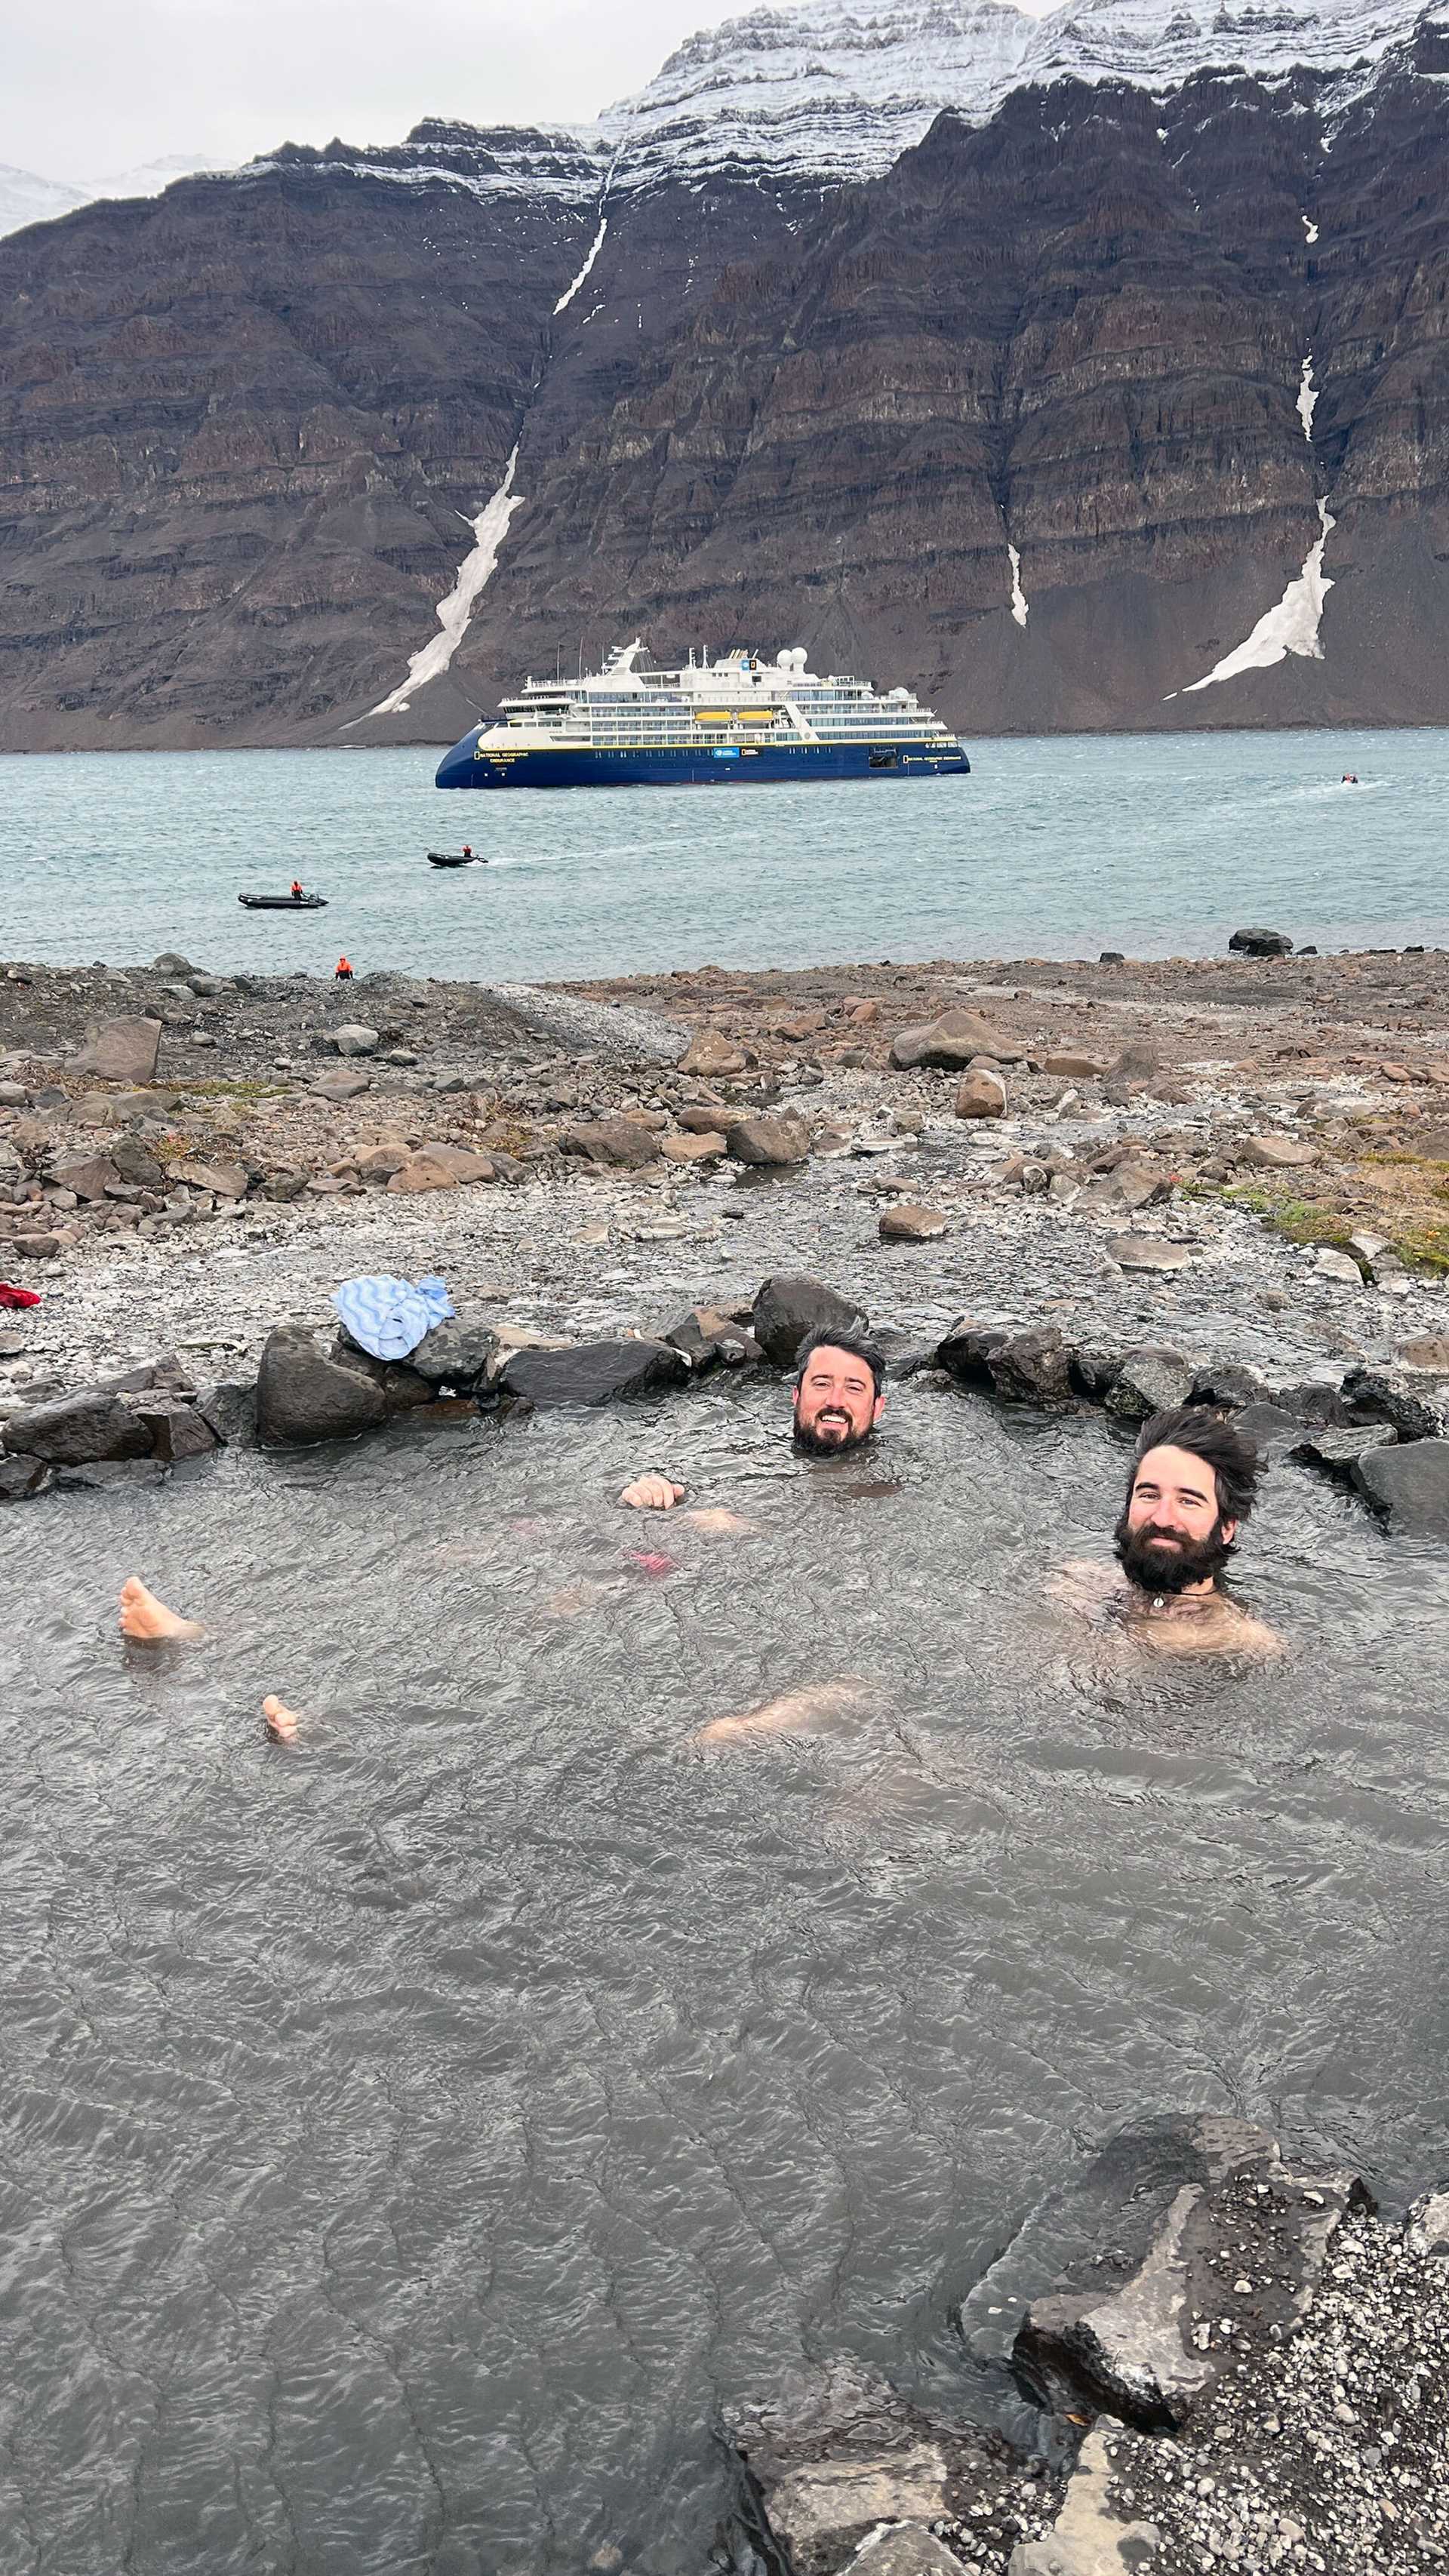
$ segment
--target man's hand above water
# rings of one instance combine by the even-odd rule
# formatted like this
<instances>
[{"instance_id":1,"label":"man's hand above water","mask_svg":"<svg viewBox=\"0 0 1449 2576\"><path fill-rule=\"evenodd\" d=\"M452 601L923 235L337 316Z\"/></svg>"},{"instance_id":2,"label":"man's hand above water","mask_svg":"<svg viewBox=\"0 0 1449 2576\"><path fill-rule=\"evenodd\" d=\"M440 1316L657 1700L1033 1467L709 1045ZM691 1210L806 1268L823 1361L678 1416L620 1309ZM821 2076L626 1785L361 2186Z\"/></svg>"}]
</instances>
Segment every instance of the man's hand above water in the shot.
<instances>
[{"instance_id":1,"label":"man's hand above water","mask_svg":"<svg viewBox=\"0 0 1449 2576\"><path fill-rule=\"evenodd\" d=\"M625 1487L618 1498L621 1505L638 1510L670 1511L684 1499L686 1488L664 1475L651 1472L637 1477Z\"/></svg>"}]
</instances>

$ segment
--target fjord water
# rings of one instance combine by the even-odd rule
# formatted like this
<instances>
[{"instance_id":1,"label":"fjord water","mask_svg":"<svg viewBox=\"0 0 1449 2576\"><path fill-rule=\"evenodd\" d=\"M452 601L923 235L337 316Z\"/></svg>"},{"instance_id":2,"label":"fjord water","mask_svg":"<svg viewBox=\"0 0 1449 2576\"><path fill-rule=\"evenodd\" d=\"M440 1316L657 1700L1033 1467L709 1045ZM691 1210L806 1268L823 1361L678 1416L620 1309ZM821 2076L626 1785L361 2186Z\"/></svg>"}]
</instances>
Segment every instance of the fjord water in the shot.
<instances>
[{"instance_id":1,"label":"fjord water","mask_svg":"<svg viewBox=\"0 0 1449 2576\"><path fill-rule=\"evenodd\" d=\"M778 1385L705 1384L655 1410L392 1430L355 1449L223 1460L142 1495L66 1494L4 1515L7 1859L0 1881L7 2383L0 2465L0 2565L35 2576L243 2576L571 2576L585 2565L700 2576L729 2493L718 2408L772 2392L804 2360L850 2354L947 2404L1006 2396L960 2349L952 2311L1038 2199L1124 2122L1199 2105L1243 2115L1369 2174L1390 2203L1442 2170L1449 1971L1449 1646L1437 1570L1304 1470L1277 1468L1246 1552L1246 1597L1282 1626L1285 1662L1253 1672L1140 1664L1048 1603L1041 1583L1062 1556L1105 1552L1125 1455L1103 1427L1017 1418L955 1391L902 1385L871 1458L802 1467L788 1450ZM703 1721L838 1674L865 1686L830 1730L706 1750L690 1741ZM621 1513L613 1496L643 1463L666 1464L755 1528L732 1540ZM211 1630L187 1653L122 1649L113 1596L136 1566ZM295 1746L267 1744L257 1706L277 1686L308 1716Z\"/></svg>"},{"instance_id":2,"label":"fjord water","mask_svg":"<svg viewBox=\"0 0 1449 2576\"><path fill-rule=\"evenodd\" d=\"M1429 730L975 741L970 778L802 787L439 793L434 752L238 752L0 758L1 954L57 962L139 963L171 948L214 970L326 971L344 946L358 968L501 980L619 975L710 962L745 967L891 958L1213 954L1245 919L1264 920L1322 948L1449 941L1443 850L1449 732ZM285 891L294 873L330 898L326 912L281 919L240 909L239 891ZM424 853L469 841L491 864L454 873L428 868Z\"/></svg>"}]
</instances>

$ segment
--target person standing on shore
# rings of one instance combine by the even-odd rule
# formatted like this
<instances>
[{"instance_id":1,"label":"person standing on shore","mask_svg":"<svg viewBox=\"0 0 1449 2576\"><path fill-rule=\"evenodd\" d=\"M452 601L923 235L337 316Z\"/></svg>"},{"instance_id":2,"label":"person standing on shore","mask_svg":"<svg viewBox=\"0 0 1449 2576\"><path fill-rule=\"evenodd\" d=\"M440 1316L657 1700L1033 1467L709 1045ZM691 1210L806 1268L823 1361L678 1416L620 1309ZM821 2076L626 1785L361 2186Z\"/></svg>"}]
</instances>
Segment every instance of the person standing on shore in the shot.
<instances>
[{"instance_id":1,"label":"person standing on shore","mask_svg":"<svg viewBox=\"0 0 1449 2576\"><path fill-rule=\"evenodd\" d=\"M353 968L345 952L339 956L334 972L335 980L339 982L353 980Z\"/></svg>"}]
</instances>

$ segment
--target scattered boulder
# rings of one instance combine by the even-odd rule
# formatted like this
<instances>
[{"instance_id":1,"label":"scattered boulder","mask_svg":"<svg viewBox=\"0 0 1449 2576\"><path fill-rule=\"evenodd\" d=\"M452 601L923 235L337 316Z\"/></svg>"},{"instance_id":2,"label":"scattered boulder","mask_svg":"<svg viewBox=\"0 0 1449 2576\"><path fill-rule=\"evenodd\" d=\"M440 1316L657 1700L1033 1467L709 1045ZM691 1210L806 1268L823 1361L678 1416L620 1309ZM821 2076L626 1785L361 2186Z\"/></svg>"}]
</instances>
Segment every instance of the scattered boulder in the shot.
<instances>
[{"instance_id":1,"label":"scattered boulder","mask_svg":"<svg viewBox=\"0 0 1449 2576\"><path fill-rule=\"evenodd\" d=\"M742 1073L747 1069L748 1057L724 1032L707 1026L695 1034L679 1068L681 1073L709 1080Z\"/></svg>"},{"instance_id":2,"label":"scattered boulder","mask_svg":"<svg viewBox=\"0 0 1449 2576\"><path fill-rule=\"evenodd\" d=\"M1139 1348L1124 1354L1105 1400L1108 1411L1128 1421L1141 1422L1157 1411L1172 1409L1187 1402L1193 1385L1193 1365L1179 1352L1169 1348Z\"/></svg>"},{"instance_id":3,"label":"scattered boulder","mask_svg":"<svg viewBox=\"0 0 1449 2576\"><path fill-rule=\"evenodd\" d=\"M939 1239L949 1231L949 1223L944 1211L924 1206L906 1203L885 1210L880 1217L878 1230L881 1240L917 1243Z\"/></svg>"},{"instance_id":4,"label":"scattered boulder","mask_svg":"<svg viewBox=\"0 0 1449 2576\"><path fill-rule=\"evenodd\" d=\"M385 1421L388 1406L381 1391L365 1374L322 1353L312 1327L295 1324L278 1327L269 1336L262 1352L257 1388L257 1433L262 1445L307 1445L354 1436Z\"/></svg>"},{"instance_id":5,"label":"scattered boulder","mask_svg":"<svg viewBox=\"0 0 1449 2576\"><path fill-rule=\"evenodd\" d=\"M1287 1135L1264 1134L1248 1138L1238 1150L1238 1162L1249 1167L1273 1171L1306 1168L1318 1160L1317 1149L1311 1143Z\"/></svg>"},{"instance_id":6,"label":"scattered boulder","mask_svg":"<svg viewBox=\"0 0 1449 2576\"><path fill-rule=\"evenodd\" d=\"M1407 1387L1391 1373L1359 1362L1345 1375L1341 1390L1354 1419L1387 1421L1405 1442L1442 1438L1449 1429L1449 1407L1444 1398L1423 1387Z\"/></svg>"},{"instance_id":7,"label":"scattered boulder","mask_svg":"<svg viewBox=\"0 0 1449 2576\"><path fill-rule=\"evenodd\" d=\"M697 1307L668 1330L662 1338L688 1358L696 1374L716 1365L738 1367L760 1361L763 1355L759 1344L745 1325L717 1309Z\"/></svg>"},{"instance_id":8,"label":"scattered boulder","mask_svg":"<svg viewBox=\"0 0 1449 2576\"><path fill-rule=\"evenodd\" d=\"M1449 1334L1424 1334L1412 1338L1399 1345L1398 1358L1403 1365L1413 1370L1438 1376L1449 1375Z\"/></svg>"},{"instance_id":9,"label":"scattered boulder","mask_svg":"<svg viewBox=\"0 0 1449 2576\"><path fill-rule=\"evenodd\" d=\"M986 1365L990 1377L1002 1399L1046 1407L1069 1403L1071 1396L1070 1357L1059 1328L1049 1327L1020 1334L1001 1341L988 1355Z\"/></svg>"},{"instance_id":10,"label":"scattered boulder","mask_svg":"<svg viewBox=\"0 0 1449 2576\"><path fill-rule=\"evenodd\" d=\"M0 1503L24 1499L42 1490L51 1478L52 1470L40 1459L30 1456L0 1455Z\"/></svg>"},{"instance_id":11,"label":"scattered boulder","mask_svg":"<svg viewBox=\"0 0 1449 2576\"><path fill-rule=\"evenodd\" d=\"M344 1024L332 1033L332 1042L338 1054L346 1059L370 1055L378 1050L380 1032L363 1024Z\"/></svg>"},{"instance_id":12,"label":"scattered boulder","mask_svg":"<svg viewBox=\"0 0 1449 2576\"><path fill-rule=\"evenodd\" d=\"M1129 1041L1118 1054L1109 1069L1110 1079L1126 1085L1145 1086L1152 1082L1161 1070L1161 1056L1156 1043L1144 1035Z\"/></svg>"},{"instance_id":13,"label":"scattered boulder","mask_svg":"<svg viewBox=\"0 0 1449 2576\"><path fill-rule=\"evenodd\" d=\"M1311 1275L1315 1278L1358 1288L1363 1287L1363 1275L1360 1265L1352 1254L1326 1245L1318 1251Z\"/></svg>"},{"instance_id":14,"label":"scattered boulder","mask_svg":"<svg viewBox=\"0 0 1449 2576\"><path fill-rule=\"evenodd\" d=\"M726 1147L731 1159L756 1167L783 1167L808 1160L810 1148L809 1132L803 1120L791 1114L770 1115L766 1114L734 1121L727 1130Z\"/></svg>"},{"instance_id":15,"label":"scattered boulder","mask_svg":"<svg viewBox=\"0 0 1449 2576\"><path fill-rule=\"evenodd\" d=\"M1073 1080L1099 1079L1106 1069L1101 1061L1089 1055L1068 1050L1057 1050L1046 1055L1041 1061L1041 1069L1046 1075Z\"/></svg>"},{"instance_id":16,"label":"scattered boulder","mask_svg":"<svg viewBox=\"0 0 1449 2576\"><path fill-rule=\"evenodd\" d=\"M1268 1385L1252 1371L1239 1364L1230 1362L1217 1364L1200 1369L1194 1374L1187 1401L1220 1409L1230 1409L1273 1400Z\"/></svg>"},{"instance_id":17,"label":"scattered boulder","mask_svg":"<svg viewBox=\"0 0 1449 2576\"><path fill-rule=\"evenodd\" d=\"M245 1195L249 1175L241 1164L210 1163L188 1159L170 1165L170 1178L194 1189L210 1192L213 1196L235 1200Z\"/></svg>"},{"instance_id":18,"label":"scattered boulder","mask_svg":"<svg viewBox=\"0 0 1449 2576\"><path fill-rule=\"evenodd\" d=\"M491 1181L495 1176L492 1160L486 1156L447 1146L426 1145L406 1158L393 1172L385 1185L390 1193L414 1194L441 1189L451 1189L477 1182Z\"/></svg>"},{"instance_id":19,"label":"scattered boulder","mask_svg":"<svg viewBox=\"0 0 1449 2576\"><path fill-rule=\"evenodd\" d=\"M148 1085L154 1077L162 1028L159 1019L128 1015L105 1023L90 1034L77 1062L77 1070L94 1073L102 1079Z\"/></svg>"},{"instance_id":20,"label":"scattered boulder","mask_svg":"<svg viewBox=\"0 0 1449 2576\"><path fill-rule=\"evenodd\" d=\"M697 1132L666 1136L661 1140L660 1151L664 1159L681 1166L690 1166L720 1159L727 1150L727 1139L723 1132L706 1129Z\"/></svg>"},{"instance_id":21,"label":"scattered boulder","mask_svg":"<svg viewBox=\"0 0 1449 2576\"><path fill-rule=\"evenodd\" d=\"M1073 1387L1091 1400L1104 1403L1116 1382L1123 1364L1121 1354L1091 1346L1081 1346L1071 1351L1070 1374Z\"/></svg>"},{"instance_id":22,"label":"scattered boulder","mask_svg":"<svg viewBox=\"0 0 1449 2576\"><path fill-rule=\"evenodd\" d=\"M1011 1338L1008 1328L980 1326L967 1317L957 1320L936 1347L933 1361L963 1383L980 1385L989 1382L989 1362L991 1355Z\"/></svg>"},{"instance_id":23,"label":"scattered boulder","mask_svg":"<svg viewBox=\"0 0 1449 2576\"><path fill-rule=\"evenodd\" d=\"M1293 941L1280 931L1259 926L1250 926L1234 931L1227 943L1229 951L1237 954L1258 957L1290 956L1293 952Z\"/></svg>"},{"instance_id":24,"label":"scattered boulder","mask_svg":"<svg viewBox=\"0 0 1449 2576\"><path fill-rule=\"evenodd\" d=\"M998 1118L1004 1115L1007 1101L1005 1084L1000 1075L984 1068L965 1073L957 1090L954 1107L956 1116L963 1119Z\"/></svg>"},{"instance_id":25,"label":"scattered boulder","mask_svg":"<svg viewBox=\"0 0 1449 2576\"><path fill-rule=\"evenodd\" d=\"M1354 1484L1372 1508L1386 1520L1391 1534L1449 1540L1449 1441L1435 1438L1414 1440L1368 1450L1352 1463L1351 1473Z\"/></svg>"},{"instance_id":26,"label":"scattered boulder","mask_svg":"<svg viewBox=\"0 0 1449 2576\"><path fill-rule=\"evenodd\" d=\"M650 1393L686 1382L691 1373L689 1361L678 1348L664 1341L612 1339L551 1350L536 1348L517 1350L507 1360L497 1380L507 1394L525 1397L535 1405L595 1405Z\"/></svg>"},{"instance_id":27,"label":"scattered boulder","mask_svg":"<svg viewBox=\"0 0 1449 2576\"><path fill-rule=\"evenodd\" d=\"M967 1067L975 1057L986 1056L1005 1063L1020 1061L1022 1051L1014 1042L999 1035L975 1014L962 1009L951 1009L929 1023L916 1025L900 1031L892 1043L890 1061L898 1070L926 1066L955 1070Z\"/></svg>"},{"instance_id":28,"label":"scattered boulder","mask_svg":"<svg viewBox=\"0 0 1449 2576\"><path fill-rule=\"evenodd\" d=\"M861 1309L826 1284L804 1274L775 1274L763 1281L751 1308L750 1329L767 1362L778 1369L792 1369L801 1346L807 1339L835 1332L857 1335L865 1329L867 1320Z\"/></svg>"},{"instance_id":29,"label":"scattered boulder","mask_svg":"<svg viewBox=\"0 0 1449 2576\"><path fill-rule=\"evenodd\" d=\"M1110 1257L1124 1270L1148 1272L1175 1272L1190 1266L1191 1255L1187 1248L1160 1238L1128 1235L1110 1239L1106 1248Z\"/></svg>"},{"instance_id":30,"label":"scattered boulder","mask_svg":"<svg viewBox=\"0 0 1449 2576\"><path fill-rule=\"evenodd\" d=\"M677 1113L677 1125L687 1133L723 1133L729 1122L729 1112L725 1103L716 1101L705 1104L696 1104L683 1107Z\"/></svg>"},{"instance_id":31,"label":"scattered boulder","mask_svg":"<svg viewBox=\"0 0 1449 2576\"><path fill-rule=\"evenodd\" d=\"M1240 1408L1234 1418L1234 1429L1259 1454L1270 1454L1290 1447L1301 1433L1302 1426L1297 1417L1275 1403L1253 1403Z\"/></svg>"},{"instance_id":32,"label":"scattered boulder","mask_svg":"<svg viewBox=\"0 0 1449 2576\"><path fill-rule=\"evenodd\" d=\"M565 1150L583 1156L593 1163L627 1169L640 1168L658 1158L658 1141L652 1132L633 1119L620 1116L584 1123L567 1130L562 1141Z\"/></svg>"},{"instance_id":33,"label":"scattered boulder","mask_svg":"<svg viewBox=\"0 0 1449 2576\"><path fill-rule=\"evenodd\" d=\"M103 1199L109 1186L118 1182L122 1178L119 1168L109 1155L98 1155L64 1162L55 1167L52 1176L56 1186L73 1192L76 1198L93 1203Z\"/></svg>"},{"instance_id":34,"label":"scattered boulder","mask_svg":"<svg viewBox=\"0 0 1449 2576\"><path fill-rule=\"evenodd\" d=\"M364 1094L371 1086L371 1075L361 1071L345 1071L340 1069L323 1075L312 1087L313 1095L331 1104L340 1105Z\"/></svg>"},{"instance_id":35,"label":"scattered boulder","mask_svg":"<svg viewBox=\"0 0 1449 2576\"><path fill-rule=\"evenodd\" d=\"M41 1405L19 1409L7 1419L0 1434L4 1449L61 1467L150 1456L152 1441L146 1426L120 1396L92 1388Z\"/></svg>"},{"instance_id":36,"label":"scattered boulder","mask_svg":"<svg viewBox=\"0 0 1449 2576\"><path fill-rule=\"evenodd\" d=\"M1144 1158L1119 1160L1110 1171L1097 1175L1082 1190L1078 1204L1083 1212L1137 1213L1141 1209L1168 1200L1174 1183L1170 1166Z\"/></svg>"}]
</instances>

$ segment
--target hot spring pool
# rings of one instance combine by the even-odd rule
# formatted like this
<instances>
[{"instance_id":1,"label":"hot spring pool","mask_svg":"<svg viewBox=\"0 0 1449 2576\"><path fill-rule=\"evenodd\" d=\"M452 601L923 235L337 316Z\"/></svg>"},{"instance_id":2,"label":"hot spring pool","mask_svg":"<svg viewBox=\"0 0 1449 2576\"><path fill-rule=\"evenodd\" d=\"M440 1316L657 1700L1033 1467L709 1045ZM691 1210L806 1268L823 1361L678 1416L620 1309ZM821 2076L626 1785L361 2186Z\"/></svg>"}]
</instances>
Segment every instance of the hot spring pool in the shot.
<instances>
[{"instance_id":1,"label":"hot spring pool","mask_svg":"<svg viewBox=\"0 0 1449 2576\"><path fill-rule=\"evenodd\" d=\"M1276 1469L1244 1552L1244 1591L1288 1636L1281 1666L1224 1672L1107 1654L1039 1593L1059 1557L1105 1550L1125 1463L1100 1423L1030 1421L925 1383L899 1389L870 1463L797 1464L778 1386L723 1383L653 1410L399 1431L344 1452L229 1457L144 1496L57 1496L5 1516L9 1774L3 2011L7 2377L0 2479L0 2564L46 2576L305 2570L308 2576L506 2576L575 2568L612 2543L629 2569L681 2576L704 2565L729 2491L713 2424L720 2397L764 2393L805 2356L850 2351L911 2386L960 2371L950 2312L1039 2195L1115 2127L1166 2108L1229 2109L1362 2167L1391 2201L1443 2165L1448 1665L1442 1562L1385 1540L1352 1502L1290 1467ZM790 1687L846 1673L868 1687L839 1727L701 1751L694 1729ZM133 1569L212 1627L205 1647L150 1655L117 1643L113 1596ZM756 1525L729 1538L615 1508L626 1475L659 1463ZM295 1746L268 1743L256 1711L272 1687L310 1713Z\"/></svg>"}]
</instances>

